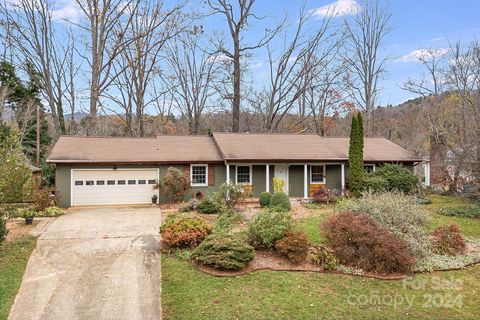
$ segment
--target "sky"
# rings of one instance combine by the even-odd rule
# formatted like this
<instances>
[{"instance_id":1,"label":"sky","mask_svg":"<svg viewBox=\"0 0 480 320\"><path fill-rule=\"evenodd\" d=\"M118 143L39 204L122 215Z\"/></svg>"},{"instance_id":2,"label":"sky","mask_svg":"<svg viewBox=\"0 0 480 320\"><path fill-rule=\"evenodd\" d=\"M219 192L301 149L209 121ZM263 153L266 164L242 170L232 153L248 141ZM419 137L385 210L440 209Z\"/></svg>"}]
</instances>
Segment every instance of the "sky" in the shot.
<instances>
[{"instance_id":1,"label":"sky","mask_svg":"<svg viewBox=\"0 0 480 320\"><path fill-rule=\"evenodd\" d=\"M380 84L382 88L378 102L382 105L390 104L395 105L415 97L415 95L402 89L401 85L410 78L421 77L423 70L421 66L414 57L424 48L437 48L439 53L446 51L450 43L459 39L466 42L475 38L480 39L480 20L478 16L480 9L480 0L392 0L387 2L392 14L391 23L394 29L386 38L382 51L390 58L386 66L386 71ZM286 0L258 0L255 5L255 9L271 24L282 20L286 13L292 21L297 16L302 1ZM314 10L319 25L331 6L336 6L336 10L339 14L333 19L340 20L353 13L358 5L355 0L309 0L306 4L306 10ZM257 81L268 72L264 52L259 51L254 54L253 63L255 67L254 74ZM218 17L212 21L210 27L222 30L224 22ZM262 31L261 27L246 35L246 41Z\"/></svg>"},{"instance_id":2,"label":"sky","mask_svg":"<svg viewBox=\"0 0 480 320\"><path fill-rule=\"evenodd\" d=\"M392 104L396 105L416 96L402 89L401 85L410 78L419 78L424 70L414 57L424 48L435 48L440 54L446 51L450 43L459 39L466 42L476 37L480 39L480 20L478 16L480 9L480 0L387 0L392 16L391 24L394 29L386 38L381 53L390 58L386 66L386 72L380 82L381 92L377 104L382 105ZM260 21L253 21L245 33L245 43L254 42L262 33L264 28L274 26L286 16L290 23L294 23L298 17L301 4L301 0L256 0L253 10L260 16L266 17ZM307 0L306 9L314 14L313 28L317 22L319 26L332 7L336 8L337 16L332 18L335 23L341 24L342 19L355 12L358 7L357 0ZM265 48L253 52L250 61L250 81L260 84L265 83L268 77L267 52ZM65 19L78 23L81 18L81 13L75 5L75 0L56 0L53 15L59 25L67 23ZM226 32L227 25L221 16L209 16L206 21L202 21L207 31ZM188 5L194 10L206 10L203 0L191 0ZM283 41L279 38L272 40L271 46L281 47ZM171 6L176 0L165 0ZM81 82L86 83L87 78Z\"/></svg>"}]
</instances>

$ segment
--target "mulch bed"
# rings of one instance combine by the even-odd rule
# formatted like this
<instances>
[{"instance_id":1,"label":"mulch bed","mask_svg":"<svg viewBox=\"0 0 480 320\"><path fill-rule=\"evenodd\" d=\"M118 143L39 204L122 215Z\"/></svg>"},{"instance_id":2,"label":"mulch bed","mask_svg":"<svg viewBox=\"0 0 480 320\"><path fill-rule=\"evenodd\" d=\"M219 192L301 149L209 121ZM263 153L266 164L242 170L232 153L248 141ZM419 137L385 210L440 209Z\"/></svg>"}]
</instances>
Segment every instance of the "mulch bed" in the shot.
<instances>
[{"instance_id":1,"label":"mulch bed","mask_svg":"<svg viewBox=\"0 0 480 320\"><path fill-rule=\"evenodd\" d=\"M271 251L256 251L254 259L249 264L246 268L236 271L232 271L218 270L204 265L196 264L198 270L211 275L221 277L232 277L244 275L254 272L265 270L278 271L288 271L315 272L330 273L345 274L338 271L325 270L320 266L307 262L300 264L293 264L284 258L279 256ZM386 280L397 280L402 279L407 275L399 274L382 275L371 273L365 273L358 276Z\"/></svg>"}]
</instances>

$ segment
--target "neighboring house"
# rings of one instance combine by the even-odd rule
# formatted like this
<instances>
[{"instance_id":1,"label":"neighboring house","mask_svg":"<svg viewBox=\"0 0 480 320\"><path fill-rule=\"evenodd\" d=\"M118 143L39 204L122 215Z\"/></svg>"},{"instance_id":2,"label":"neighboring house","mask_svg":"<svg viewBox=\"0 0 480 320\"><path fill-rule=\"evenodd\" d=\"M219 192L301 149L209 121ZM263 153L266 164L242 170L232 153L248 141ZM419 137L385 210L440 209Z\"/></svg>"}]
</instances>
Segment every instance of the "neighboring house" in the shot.
<instances>
[{"instance_id":1,"label":"neighboring house","mask_svg":"<svg viewBox=\"0 0 480 320\"><path fill-rule=\"evenodd\" d=\"M137 204L149 203L153 194L158 193L151 187L165 175L168 167L175 167L188 173L191 183L191 189L186 199L199 192L207 193L216 191L220 185L227 181L234 183L250 185L255 198L263 191L273 192L273 177L278 177L286 181L286 191L290 197L307 198L319 187L341 190L345 190L348 174L348 158L349 138L321 137L317 135L226 133L215 133L210 136L161 136L154 138L61 137L54 147L47 161L56 165L56 187L61 196L59 206ZM413 166L423 161L405 149L383 138L366 138L364 153L365 167L366 171L373 171L377 165L384 163L402 163L413 171ZM159 201L166 201L162 196Z\"/></svg>"}]
</instances>

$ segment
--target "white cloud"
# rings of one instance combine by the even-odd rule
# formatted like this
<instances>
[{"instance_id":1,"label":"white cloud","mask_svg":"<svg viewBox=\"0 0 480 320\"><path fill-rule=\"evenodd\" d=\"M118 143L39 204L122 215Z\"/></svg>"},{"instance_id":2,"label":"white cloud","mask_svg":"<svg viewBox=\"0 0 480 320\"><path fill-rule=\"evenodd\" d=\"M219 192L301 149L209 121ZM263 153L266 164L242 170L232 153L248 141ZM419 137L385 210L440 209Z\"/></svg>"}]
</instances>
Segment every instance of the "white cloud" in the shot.
<instances>
[{"instance_id":1,"label":"white cloud","mask_svg":"<svg viewBox=\"0 0 480 320\"><path fill-rule=\"evenodd\" d=\"M77 22L82 15L83 14L81 10L75 2L75 0L60 0L51 4L50 4L49 8L51 11L52 20L56 22L60 22L68 20L70 21ZM11 10L22 10L23 5L25 4L32 8L32 9L36 11L42 10L44 3L42 3L42 0L29 0L25 1L19 0L6 0L7 7Z\"/></svg>"},{"instance_id":2,"label":"white cloud","mask_svg":"<svg viewBox=\"0 0 480 320\"><path fill-rule=\"evenodd\" d=\"M83 13L82 13L80 8L72 2L68 1L62 2L62 6L54 8L54 10L52 10L52 19L55 21L66 21L66 20L74 22L78 22L79 19Z\"/></svg>"},{"instance_id":3,"label":"white cloud","mask_svg":"<svg viewBox=\"0 0 480 320\"><path fill-rule=\"evenodd\" d=\"M430 49L423 48L421 49L414 50L407 54L399 58L398 60L402 62L415 62L421 60L428 60L434 57L439 57L444 55L448 53L448 49L444 48Z\"/></svg>"},{"instance_id":4,"label":"white cloud","mask_svg":"<svg viewBox=\"0 0 480 320\"><path fill-rule=\"evenodd\" d=\"M311 11L313 15L319 18L327 17L340 16L350 15L358 13L361 9L356 0L338 0L331 3L314 9Z\"/></svg>"}]
</instances>

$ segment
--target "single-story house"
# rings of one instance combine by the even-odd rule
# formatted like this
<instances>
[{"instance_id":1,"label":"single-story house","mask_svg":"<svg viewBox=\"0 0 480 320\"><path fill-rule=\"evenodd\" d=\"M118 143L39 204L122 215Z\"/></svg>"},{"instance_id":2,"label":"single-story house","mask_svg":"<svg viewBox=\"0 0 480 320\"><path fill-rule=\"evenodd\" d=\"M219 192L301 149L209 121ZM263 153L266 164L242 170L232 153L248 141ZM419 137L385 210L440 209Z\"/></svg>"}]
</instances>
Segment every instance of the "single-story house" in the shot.
<instances>
[{"instance_id":1,"label":"single-story house","mask_svg":"<svg viewBox=\"0 0 480 320\"><path fill-rule=\"evenodd\" d=\"M59 207L90 205L144 204L151 202L151 197L159 192L151 187L165 175L169 167L176 167L188 173L190 178L191 188L186 200L199 192L206 194L213 192L224 182L250 185L254 198L264 191L273 192L273 177L279 177L286 182L285 190L290 197L309 198L318 187L326 187L330 189L345 190L348 174L348 157L349 139L302 134L214 133L208 136L183 136L165 135L154 138L123 138L62 136L55 145L47 161L56 165L55 183L60 195ZM381 163L400 163L411 169L422 160L400 146L384 138L366 138L364 151L365 171L372 171ZM158 194L160 201L166 200Z\"/></svg>"}]
</instances>

